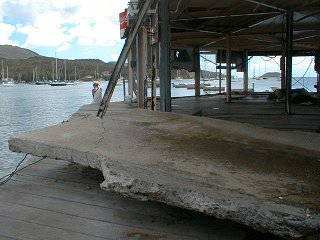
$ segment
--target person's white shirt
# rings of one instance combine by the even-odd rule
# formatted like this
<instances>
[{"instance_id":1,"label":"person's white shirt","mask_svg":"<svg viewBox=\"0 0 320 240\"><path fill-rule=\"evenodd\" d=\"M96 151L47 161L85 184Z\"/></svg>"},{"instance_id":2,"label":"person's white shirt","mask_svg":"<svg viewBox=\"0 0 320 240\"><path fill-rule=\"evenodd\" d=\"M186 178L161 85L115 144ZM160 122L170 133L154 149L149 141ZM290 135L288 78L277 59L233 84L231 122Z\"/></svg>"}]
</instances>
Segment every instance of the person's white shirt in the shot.
<instances>
[{"instance_id":1,"label":"person's white shirt","mask_svg":"<svg viewBox=\"0 0 320 240\"><path fill-rule=\"evenodd\" d=\"M94 92L93 97L92 103L101 103L102 99L102 90L100 87Z\"/></svg>"}]
</instances>

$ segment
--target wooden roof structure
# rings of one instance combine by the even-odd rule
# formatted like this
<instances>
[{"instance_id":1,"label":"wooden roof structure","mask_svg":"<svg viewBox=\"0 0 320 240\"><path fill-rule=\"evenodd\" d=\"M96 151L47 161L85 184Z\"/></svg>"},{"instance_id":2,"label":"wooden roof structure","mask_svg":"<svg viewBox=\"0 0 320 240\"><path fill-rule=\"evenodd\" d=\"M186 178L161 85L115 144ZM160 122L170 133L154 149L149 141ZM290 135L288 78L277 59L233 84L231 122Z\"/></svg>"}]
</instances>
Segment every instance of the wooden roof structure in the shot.
<instances>
[{"instance_id":1,"label":"wooden roof structure","mask_svg":"<svg viewBox=\"0 0 320 240\"><path fill-rule=\"evenodd\" d=\"M231 38L231 49L240 51L247 50L250 55L280 55L285 40L286 24L286 14L291 10L293 14L293 50L295 55L314 55L314 52L320 49L320 0L314 0L228 0L224 1L204 0L173 0L169 2L170 6L171 46L186 46L197 47L210 50L215 49L224 49L226 34L230 34Z\"/></svg>"}]
</instances>

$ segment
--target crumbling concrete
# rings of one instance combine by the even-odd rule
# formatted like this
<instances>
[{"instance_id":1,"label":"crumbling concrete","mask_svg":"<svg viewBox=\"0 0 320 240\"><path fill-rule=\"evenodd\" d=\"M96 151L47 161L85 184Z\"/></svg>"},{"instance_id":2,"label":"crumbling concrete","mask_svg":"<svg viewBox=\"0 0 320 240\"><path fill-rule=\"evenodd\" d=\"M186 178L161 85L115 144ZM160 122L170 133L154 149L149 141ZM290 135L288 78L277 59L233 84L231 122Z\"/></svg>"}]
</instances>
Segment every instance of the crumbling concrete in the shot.
<instances>
[{"instance_id":1,"label":"crumbling concrete","mask_svg":"<svg viewBox=\"0 0 320 240\"><path fill-rule=\"evenodd\" d=\"M78 119L59 125L16 136L10 140L9 144L12 151L29 153L33 155L67 160L99 169L103 172L105 180L101 185L102 189L114 191L122 195L144 200L153 200L205 213L223 219L230 219L264 232L269 232L287 238L296 238L319 233L320 227L320 163L319 134L298 132L282 132L257 127L247 124L169 113L163 113L144 110L110 112L104 119L86 115L83 119Z\"/></svg>"}]
</instances>

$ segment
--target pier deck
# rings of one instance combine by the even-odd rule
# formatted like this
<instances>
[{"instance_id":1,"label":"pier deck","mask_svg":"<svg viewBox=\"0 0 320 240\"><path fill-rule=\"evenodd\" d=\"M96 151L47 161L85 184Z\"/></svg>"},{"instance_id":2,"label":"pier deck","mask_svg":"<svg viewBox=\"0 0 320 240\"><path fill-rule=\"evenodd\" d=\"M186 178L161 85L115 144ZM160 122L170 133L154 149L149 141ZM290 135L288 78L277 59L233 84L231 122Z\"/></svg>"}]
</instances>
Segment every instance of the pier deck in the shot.
<instances>
[{"instance_id":1,"label":"pier deck","mask_svg":"<svg viewBox=\"0 0 320 240\"><path fill-rule=\"evenodd\" d=\"M320 136L317 132L277 131L248 124L170 113L164 113L141 110L118 111L116 107L102 119L91 116L90 112L95 113L95 106L83 106L73 121L48 128L17 136L9 142L12 150L30 153L36 156L47 156L51 158L63 159L98 169L105 175L100 187L123 195L142 200L153 200L188 209L196 210L218 218L232 220L264 232L268 232L287 238L295 238L303 236L318 234L320 218L319 211L319 185L320 153L318 147ZM194 104L195 114L200 109Z\"/></svg>"},{"instance_id":2,"label":"pier deck","mask_svg":"<svg viewBox=\"0 0 320 240\"><path fill-rule=\"evenodd\" d=\"M269 239L271 236L260 234L238 224L226 221L220 221L208 216L203 215L153 202L144 202L123 198L113 193L102 191L99 186L103 178L100 172L90 168L84 168L66 161L46 159L41 162L15 175L12 180L0 188L0 239L5 240L9 239L30 240L52 240L60 239L77 240L116 239L139 239L143 240L152 239L156 240L165 239ZM39 159L34 157L28 159L27 164Z\"/></svg>"}]
</instances>

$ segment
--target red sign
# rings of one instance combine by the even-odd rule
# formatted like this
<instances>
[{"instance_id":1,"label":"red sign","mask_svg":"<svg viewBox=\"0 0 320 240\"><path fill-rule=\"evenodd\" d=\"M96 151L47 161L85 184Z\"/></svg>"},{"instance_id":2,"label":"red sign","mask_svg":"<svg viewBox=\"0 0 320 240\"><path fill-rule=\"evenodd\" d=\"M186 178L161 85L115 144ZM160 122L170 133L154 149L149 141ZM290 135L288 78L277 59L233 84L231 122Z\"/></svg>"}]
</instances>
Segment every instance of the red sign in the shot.
<instances>
[{"instance_id":1,"label":"red sign","mask_svg":"<svg viewBox=\"0 0 320 240\"><path fill-rule=\"evenodd\" d=\"M125 32L125 31L128 26L128 12L126 11L124 12L123 12L119 14L120 30L120 35L121 39L127 38L124 36Z\"/></svg>"}]
</instances>

